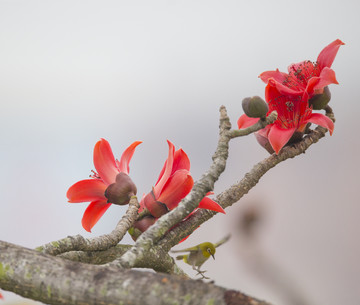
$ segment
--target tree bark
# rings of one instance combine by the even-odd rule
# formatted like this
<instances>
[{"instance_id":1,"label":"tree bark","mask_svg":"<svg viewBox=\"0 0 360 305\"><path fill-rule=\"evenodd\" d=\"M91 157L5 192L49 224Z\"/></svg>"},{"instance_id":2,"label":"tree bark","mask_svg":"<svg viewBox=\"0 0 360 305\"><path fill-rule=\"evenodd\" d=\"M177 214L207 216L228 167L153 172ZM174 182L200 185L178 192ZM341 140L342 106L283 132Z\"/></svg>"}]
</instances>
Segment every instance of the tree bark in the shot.
<instances>
[{"instance_id":1,"label":"tree bark","mask_svg":"<svg viewBox=\"0 0 360 305\"><path fill-rule=\"evenodd\" d=\"M269 303L252 298L241 293L198 280L185 279L179 276L135 270L121 269L114 266L98 266L75 262L52 256L5 242L0 241L0 287L28 298L50 304L125 304L186 304L210 304L269 305Z\"/></svg>"}]
</instances>

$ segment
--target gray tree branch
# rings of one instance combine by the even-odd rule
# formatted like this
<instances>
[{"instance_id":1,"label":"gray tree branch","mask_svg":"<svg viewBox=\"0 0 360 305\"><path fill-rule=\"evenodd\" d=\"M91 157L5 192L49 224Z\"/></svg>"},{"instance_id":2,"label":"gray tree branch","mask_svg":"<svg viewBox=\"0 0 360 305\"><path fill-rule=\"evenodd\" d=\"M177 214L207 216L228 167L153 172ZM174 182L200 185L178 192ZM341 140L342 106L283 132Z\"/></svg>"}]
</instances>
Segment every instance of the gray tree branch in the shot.
<instances>
[{"instance_id":1,"label":"gray tree branch","mask_svg":"<svg viewBox=\"0 0 360 305\"><path fill-rule=\"evenodd\" d=\"M229 141L234 137L252 133L263 128L267 125L273 123L277 117L276 110L264 120L259 120L259 122L248 128L243 133L237 134L230 132L231 124L225 106L220 106L220 113L219 138L217 147L212 159L214 160L209 169L194 185L192 190L189 195L184 198L175 209L164 215L153 225L140 236L133 247L121 257L119 261L120 265L127 268L131 268L135 265L137 260L142 260L146 255L147 251L153 247L171 228L178 224L197 208L200 202L208 192L213 190L215 183L225 169L229 148Z\"/></svg>"},{"instance_id":2,"label":"gray tree branch","mask_svg":"<svg viewBox=\"0 0 360 305\"><path fill-rule=\"evenodd\" d=\"M230 291L212 284L188 279L167 252L183 238L190 234L200 225L217 213L206 210L200 210L186 218L198 205L207 192L212 190L216 181L225 168L228 152L229 141L233 138L255 132L276 120L276 113L271 114L266 120L262 120L242 132L230 130L231 126L224 106L220 110L220 134L217 148L210 168L195 185L191 193L181 202L177 208L162 217L151 227L140 236L134 246L122 245L116 246L137 217L138 203L136 197L132 198L127 212L114 231L107 235L91 239L85 239L80 236L69 237L40 247L35 251L0 241L0 287L29 298L51 304L171 304L178 302L185 304L240 304L264 305L269 304L234 291ZM303 153L314 143L324 136L327 130L318 126L298 143L284 148L278 155L274 154L259 163L240 181L217 196L216 200L224 209L236 202L253 188L266 172L281 162ZM167 274L144 272L122 269L136 267L153 269ZM332 109L328 107L326 111L327 115L334 120ZM118 264L111 263L114 259ZM106 264L100 266L91 264ZM180 274L180 277L171 274Z\"/></svg>"},{"instance_id":3,"label":"gray tree branch","mask_svg":"<svg viewBox=\"0 0 360 305\"><path fill-rule=\"evenodd\" d=\"M211 283L206 283L172 275L121 269L114 266L99 266L70 261L4 242L0 240L0 288L14 292L22 296L48 304L72 304L76 305L85 304L93 305L98 304L141 304L145 305L170 304L190 304L194 305L201 304L215 304L266 305L270 304L245 295L239 292L222 288Z\"/></svg>"},{"instance_id":4,"label":"gray tree branch","mask_svg":"<svg viewBox=\"0 0 360 305\"><path fill-rule=\"evenodd\" d=\"M278 164L288 159L293 158L305 152L310 146L318 141L325 136L327 129L320 126L318 126L299 142L290 146L284 147L278 155L274 154L265 159L254 166L251 171L245 174L241 181L233 185L218 195L215 200L224 208L230 206L238 201L254 187L259 181L263 175ZM176 227L166 234L159 244L162 248L170 249L177 244L182 239L187 236L203 223L213 217L217 213L207 210L199 210L186 220L182 222ZM327 114L331 119L335 120L334 116L330 108L327 109Z\"/></svg>"},{"instance_id":5,"label":"gray tree branch","mask_svg":"<svg viewBox=\"0 0 360 305\"><path fill-rule=\"evenodd\" d=\"M73 236L69 236L60 240L52 242L36 248L37 251L53 255L59 255L59 254L71 251L96 251L105 250L115 246L121 241L123 237L126 233L128 229L132 226L138 215L139 204L136 196L132 196L129 203L129 206L125 214L118 223L114 230L111 233L100 236L94 238L86 239L80 235Z\"/></svg>"}]
</instances>

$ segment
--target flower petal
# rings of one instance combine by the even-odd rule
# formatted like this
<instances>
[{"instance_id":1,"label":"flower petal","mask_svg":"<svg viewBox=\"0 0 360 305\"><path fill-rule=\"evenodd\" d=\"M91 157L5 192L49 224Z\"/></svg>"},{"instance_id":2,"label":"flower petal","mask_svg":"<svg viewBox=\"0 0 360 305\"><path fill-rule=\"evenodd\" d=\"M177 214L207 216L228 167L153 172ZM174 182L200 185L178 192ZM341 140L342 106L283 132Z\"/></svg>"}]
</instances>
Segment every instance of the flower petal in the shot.
<instances>
[{"instance_id":1,"label":"flower petal","mask_svg":"<svg viewBox=\"0 0 360 305\"><path fill-rule=\"evenodd\" d=\"M269 95L269 89L272 87L277 89L278 95L285 95L296 96L303 95L303 91L301 90L299 91L291 89L288 87L278 82L272 78L271 77L268 81L268 85L266 86L265 93L265 98L268 103L271 99L271 98Z\"/></svg>"},{"instance_id":2,"label":"flower petal","mask_svg":"<svg viewBox=\"0 0 360 305\"><path fill-rule=\"evenodd\" d=\"M287 73L281 72L277 69L276 71L266 71L260 74L259 77L261 80L267 84L269 79L272 78L276 81L280 83L282 83L287 79L288 75Z\"/></svg>"},{"instance_id":3,"label":"flower petal","mask_svg":"<svg viewBox=\"0 0 360 305\"><path fill-rule=\"evenodd\" d=\"M311 96L314 94L320 94L323 92L323 88L331 84L338 84L338 83L336 79L335 72L331 69L327 67L325 67L321 72L320 76L318 77L312 77L308 82L306 90L309 94Z\"/></svg>"},{"instance_id":4,"label":"flower petal","mask_svg":"<svg viewBox=\"0 0 360 305\"><path fill-rule=\"evenodd\" d=\"M310 117L309 117L307 121L323 127L328 129L330 133L330 135L332 135L334 128L334 124L332 120L326 116L322 114L318 113L312 113Z\"/></svg>"},{"instance_id":5,"label":"flower petal","mask_svg":"<svg viewBox=\"0 0 360 305\"><path fill-rule=\"evenodd\" d=\"M106 200L97 200L92 202L91 202L85 211L85 212L82 219L82 225L85 230L89 232L90 232L93 227L98 221L110 206L112 204L107 202Z\"/></svg>"},{"instance_id":6,"label":"flower petal","mask_svg":"<svg viewBox=\"0 0 360 305\"><path fill-rule=\"evenodd\" d=\"M261 119L259 118L251 118L244 114L242 115L241 115L237 122L238 126L239 129L243 129L253 125L259 121Z\"/></svg>"},{"instance_id":7,"label":"flower petal","mask_svg":"<svg viewBox=\"0 0 360 305\"><path fill-rule=\"evenodd\" d=\"M109 143L105 139L101 139L101 140L97 142L94 148L94 154L93 158L95 167L99 175L104 181L108 185L115 182L116 176L119 172L117 168L114 156Z\"/></svg>"},{"instance_id":8,"label":"flower petal","mask_svg":"<svg viewBox=\"0 0 360 305\"><path fill-rule=\"evenodd\" d=\"M174 161L174 154L175 148L173 144L168 140L167 140L169 147L168 157L161 171L158 179L153 190L154 192L155 198L158 198L165 184L169 178L172 172L172 169Z\"/></svg>"},{"instance_id":9,"label":"flower petal","mask_svg":"<svg viewBox=\"0 0 360 305\"><path fill-rule=\"evenodd\" d=\"M333 84L338 84L338 80L337 82L334 70L327 67L325 67L321 72L320 76L320 80L316 86L314 88L315 90L321 88L323 88L328 85Z\"/></svg>"},{"instance_id":10,"label":"flower petal","mask_svg":"<svg viewBox=\"0 0 360 305\"><path fill-rule=\"evenodd\" d=\"M132 157L135 151L135 149L138 145L142 143L142 141L135 141L124 151L121 157L119 164L119 168L120 172L125 172L123 173L129 174L129 164Z\"/></svg>"},{"instance_id":11,"label":"flower petal","mask_svg":"<svg viewBox=\"0 0 360 305\"><path fill-rule=\"evenodd\" d=\"M175 151L172 172L171 174L175 173L177 170L184 169L189 171L190 169L190 161L186 153L181 149Z\"/></svg>"},{"instance_id":12,"label":"flower petal","mask_svg":"<svg viewBox=\"0 0 360 305\"><path fill-rule=\"evenodd\" d=\"M104 194L107 187L103 181L99 179L86 179L77 182L71 186L68 190L66 195L70 203L88 202L96 200L104 200L105 196Z\"/></svg>"},{"instance_id":13,"label":"flower petal","mask_svg":"<svg viewBox=\"0 0 360 305\"><path fill-rule=\"evenodd\" d=\"M276 153L277 154L278 154L282 147L289 141L291 137L294 133L296 129L295 127L293 128L285 129L278 127L275 123L270 129L268 136L268 139L272 147Z\"/></svg>"},{"instance_id":14,"label":"flower petal","mask_svg":"<svg viewBox=\"0 0 360 305\"><path fill-rule=\"evenodd\" d=\"M321 70L326 67L330 68L332 64L341 45L345 45L344 44L341 40L337 39L324 48L320 53L317 59L317 62L319 66L320 70Z\"/></svg>"},{"instance_id":15,"label":"flower petal","mask_svg":"<svg viewBox=\"0 0 360 305\"><path fill-rule=\"evenodd\" d=\"M168 208L170 210L174 209L178 204L191 190L193 186L194 182L191 176L189 171L185 170L178 170L171 176L165 185L159 197L156 197L156 200L160 202L165 204Z\"/></svg>"},{"instance_id":16,"label":"flower petal","mask_svg":"<svg viewBox=\"0 0 360 305\"><path fill-rule=\"evenodd\" d=\"M207 197L204 197L200 202L198 208L206 209L218 212L225 214L225 212L224 210L218 203Z\"/></svg>"}]
</instances>

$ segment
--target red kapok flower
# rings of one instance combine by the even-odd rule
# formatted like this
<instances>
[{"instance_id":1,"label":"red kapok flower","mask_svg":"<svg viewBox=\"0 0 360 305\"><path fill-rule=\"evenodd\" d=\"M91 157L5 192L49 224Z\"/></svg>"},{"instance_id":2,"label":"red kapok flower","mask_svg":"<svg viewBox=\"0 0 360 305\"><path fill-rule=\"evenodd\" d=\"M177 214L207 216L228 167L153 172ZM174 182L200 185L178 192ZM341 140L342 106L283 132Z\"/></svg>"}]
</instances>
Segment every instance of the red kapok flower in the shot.
<instances>
[{"instance_id":1,"label":"red kapok flower","mask_svg":"<svg viewBox=\"0 0 360 305\"><path fill-rule=\"evenodd\" d=\"M190 169L190 161L185 152L181 149L175 151L174 145L168 140L169 150L168 157L164 165L157 181L151 192L144 196L140 202L140 211L145 207L149 210L152 215L157 218L168 212L170 210L174 209L179 203L192 189L194 182L189 171ZM217 212L226 213L219 204L205 196L199 204L198 208L210 209Z\"/></svg>"},{"instance_id":2,"label":"red kapok flower","mask_svg":"<svg viewBox=\"0 0 360 305\"><path fill-rule=\"evenodd\" d=\"M313 123L329 129L331 135L332 134L334 127L333 121L321 113L312 113L312 109L308 104L307 100L304 101L301 94L297 95L285 95L280 92L278 88L278 85L274 79L269 79L268 85L266 86L265 93L266 100L269 106L268 116L272 111L276 110L278 114L277 120L255 134L260 144L266 148L267 141L269 142L274 151L278 154L282 147L291 139L295 132L299 132L301 136L305 128L308 123ZM250 118L243 114L238 121L238 125L239 129L245 128L257 122L259 119Z\"/></svg>"},{"instance_id":3,"label":"red kapok flower","mask_svg":"<svg viewBox=\"0 0 360 305\"><path fill-rule=\"evenodd\" d=\"M136 146L143 142L139 141L133 142L123 153L119 162L115 159L109 143L104 139L102 139L95 144L93 158L96 171L91 177L93 179L86 179L78 182L71 186L67 192L67 197L70 203L91 202L85 211L82 220L82 224L85 230L89 232L110 206L112 204L127 204L131 196L136 194L136 187L129 177L129 163L134 153Z\"/></svg>"},{"instance_id":4,"label":"red kapok flower","mask_svg":"<svg viewBox=\"0 0 360 305\"><path fill-rule=\"evenodd\" d=\"M320 53L315 63L308 61L304 61L299 63L293 64L288 67L288 74L281 72L277 69L276 71L267 71L262 73L259 77L266 83L271 79L275 80L274 84L280 93L286 95L297 95L302 94L304 100L307 100L316 94L321 94L326 86L330 84L338 84L335 76L335 72L330 68L334 60L340 46L345 44L341 40L337 39L324 48Z\"/></svg>"}]
</instances>

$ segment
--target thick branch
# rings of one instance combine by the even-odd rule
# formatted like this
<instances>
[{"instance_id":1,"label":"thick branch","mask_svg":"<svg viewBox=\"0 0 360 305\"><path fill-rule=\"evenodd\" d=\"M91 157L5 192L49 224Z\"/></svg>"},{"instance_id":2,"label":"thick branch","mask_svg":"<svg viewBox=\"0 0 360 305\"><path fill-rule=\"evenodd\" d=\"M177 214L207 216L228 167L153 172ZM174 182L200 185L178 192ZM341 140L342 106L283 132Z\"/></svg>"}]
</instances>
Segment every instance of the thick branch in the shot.
<instances>
[{"instance_id":1,"label":"thick branch","mask_svg":"<svg viewBox=\"0 0 360 305\"><path fill-rule=\"evenodd\" d=\"M114 260L118 259L127 251L133 246L130 245L117 245L117 246L101 251L71 251L57 256L68 260L90 264L101 265L113 262ZM165 251L161 248L157 247L153 247L147 254L143 260L138 260L134 268L145 268L152 269L157 272L181 275L185 277L188 277L184 271L177 266L173 258Z\"/></svg>"},{"instance_id":2,"label":"thick branch","mask_svg":"<svg viewBox=\"0 0 360 305\"><path fill-rule=\"evenodd\" d=\"M118 223L115 229L109 234L103 235L98 237L87 239L80 235L73 236L69 236L60 240L49 243L36 249L38 251L52 255L59 255L59 254L71 251L94 251L105 250L115 246L120 242L127 231L133 224L136 219L138 214L139 204L136 196L132 196L129 203L129 206L125 214Z\"/></svg>"},{"instance_id":3,"label":"thick branch","mask_svg":"<svg viewBox=\"0 0 360 305\"><path fill-rule=\"evenodd\" d=\"M228 290L212 284L183 278L177 276L121 269L108 266L97 266L79 263L48 255L0 241L0 287L5 290L11 291L23 296L49 304L65 304L70 305L91 304L185 304L220 304L259 305L268 305L270 304L253 298L236 291Z\"/></svg>"}]
</instances>

